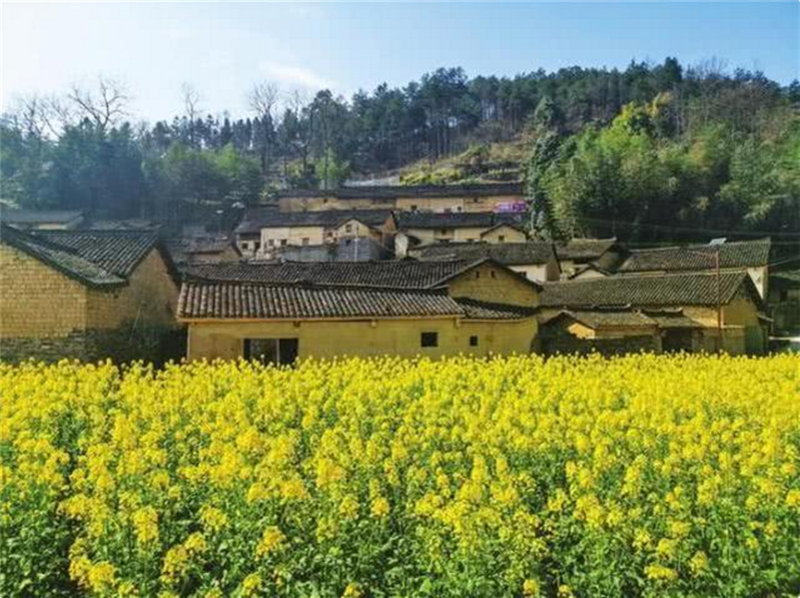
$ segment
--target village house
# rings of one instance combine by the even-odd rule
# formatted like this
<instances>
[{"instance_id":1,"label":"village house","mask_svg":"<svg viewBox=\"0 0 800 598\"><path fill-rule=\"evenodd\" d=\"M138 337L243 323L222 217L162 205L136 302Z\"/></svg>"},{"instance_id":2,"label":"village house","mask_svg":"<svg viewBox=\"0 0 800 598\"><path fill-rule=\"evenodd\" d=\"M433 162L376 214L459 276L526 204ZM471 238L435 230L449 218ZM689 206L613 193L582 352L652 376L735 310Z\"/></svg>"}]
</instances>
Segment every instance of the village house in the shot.
<instances>
[{"instance_id":1,"label":"village house","mask_svg":"<svg viewBox=\"0 0 800 598\"><path fill-rule=\"evenodd\" d=\"M152 341L152 334L176 328L175 312L178 290L176 271L154 231L57 231L23 232L3 224L0 228L0 345L3 359L16 360L31 357L49 360L64 358L95 359L109 357L153 357L148 355L137 355L134 342L146 335Z\"/></svg>"},{"instance_id":2,"label":"village house","mask_svg":"<svg viewBox=\"0 0 800 598\"><path fill-rule=\"evenodd\" d=\"M425 261L462 260L473 260L488 258L502 264L536 282L557 281L560 277L560 268L553 244L545 241L528 241L524 242L495 243L479 242L445 243L447 244L436 243L416 248L410 252L410 256Z\"/></svg>"},{"instance_id":3,"label":"village house","mask_svg":"<svg viewBox=\"0 0 800 598\"><path fill-rule=\"evenodd\" d=\"M387 209L401 211L456 212L517 211L524 211L526 206L521 182L508 183L492 183L434 186L368 186L350 187L328 190L292 189L277 191L277 201L281 212L315 211L361 209Z\"/></svg>"},{"instance_id":4,"label":"village house","mask_svg":"<svg viewBox=\"0 0 800 598\"><path fill-rule=\"evenodd\" d=\"M213 263L239 261L242 256L232 239L225 235L193 237L177 237L167 242L167 247L174 263L178 269L182 270L187 267L203 263Z\"/></svg>"},{"instance_id":5,"label":"village house","mask_svg":"<svg viewBox=\"0 0 800 598\"><path fill-rule=\"evenodd\" d=\"M394 247L396 257L406 257L413 248L436 243L484 242L489 243L519 243L527 240L527 235L522 226L522 215L510 213L479 212L471 213L451 213L397 212L396 217L398 231L395 237Z\"/></svg>"},{"instance_id":6,"label":"village house","mask_svg":"<svg viewBox=\"0 0 800 598\"><path fill-rule=\"evenodd\" d=\"M393 213L389 210L333 210L313 212L283 212L267 207L249 209L243 221L235 230L236 242L239 251L246 257L272 257L280 248L288 246L310 246L335 243L342 239L369 238L383 246L389 246L396 227Z\"/></svg>"},{"instance_id":7,"label":"village house","mask_svg":"<svg viewBox=\"0 0 800 598\"><path fill-rule=\"evenodd\" d=\"M723 242L712 244L680 246L632 250L618 269L618 274L629 275L655 275L691 271L714 271L716 267L716 259L719 254L719 267L722 272L748 271L762 299L767 296L769 275L768 267L771 245L769 238L751 241Z\"/></svg>"},{"instance_id":8,"label":"village house","mask_svg":"<svg viewBox=\"0 0 800 598\"><path fill-rule=\"evenodd\" d=\"M541 346L545 353L568 352L591 347L610 353L637 351L643 349L655 351L715 351L718 347L731 354L762 354L767 346L769 323L764 314L765 306L750 277L742 271L722 273L719 278L711 273L686 273L655 276L615 276L586 280L544 284L540 299ZM719 342L718 321L722 334Z\"/></svg>"},{"instance_id":9,"label":"village house","mask_svg":"<svg viewBox=\"0 0 800 598\"><path fill-rule=\"evenodd\" d=\"M79 228L85 221L84 212L77 210L23 210L3 209L0 213L0 221L6 224L22 230L73 230Z\"/></svg>"},{"instance_id":10,"label":"village house","mask_svg":"<svg viewBox=\"0 0 800 598\"><path fill-rule=\"evenodd\" d=\"M774 319L773 332L779 336L787 336L800 335L800 270L782 270L770 273L769 277L768 304L770 308L770 315Z\"/></svg>"},{"instance_id":11,"label":"village house","mask_svg":"<svg viewBox=\"0 0 800 598\"><path fill-rule=\"evenodd\" d=\"M392 258L392 252L386 246L370 237L363 236L352 238L341 238L336 242L302 246L288 245L278 248L272 255L273 259L279 261L320 262L343 261L372 261Z\"/></svg>"},{"instance_id":12,"label":"village house","mask_svg":"<svg viewBox=\"0 0 800 598\"><path fill-rule=\"evenodd\" d=\"M617 238L599 239L574 238L564 243L556 243L556 251L561 269L563 279L597 278L602 277L615 268L620 260L622 249L617 242Z\"/></svg>"},{"instance_id":13,"label":"village house","mask_svg":"<svg viewBox=\"0 0 800 598\"><path fill-rule=\"evenodd\" d=\"M535 312L540 287L492 260L479 260L471 263L396 261L366 263L288 264L250 264L202 266L182 286L179 304L179 319L188 326L188 358L256 358L267 362L290 363L296 358L382 355L417 356L476 355L528 353L534 345L537 332Z\"/></svg>"}]
</instances>

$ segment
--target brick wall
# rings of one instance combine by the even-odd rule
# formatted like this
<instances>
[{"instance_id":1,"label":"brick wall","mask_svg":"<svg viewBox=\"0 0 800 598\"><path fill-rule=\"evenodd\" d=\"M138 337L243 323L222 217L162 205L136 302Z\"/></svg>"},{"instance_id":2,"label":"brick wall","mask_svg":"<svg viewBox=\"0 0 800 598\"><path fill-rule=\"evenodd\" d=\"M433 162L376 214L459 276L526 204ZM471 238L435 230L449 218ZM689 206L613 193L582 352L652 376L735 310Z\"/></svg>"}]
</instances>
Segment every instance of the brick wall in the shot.
<instances>
[{"instance_id":1,"label":"brick wall","mask_svg":"<svg viewBox=\"0 0 800 598\"><path fill-rule=\"evenodd\" d=\"M66 337L74 331L83 329L86 325L87 289L83 285L22 252L6 245L0 245L0 340L15 337L33 337L37 336Z\"/></svg>"}]
</instances>

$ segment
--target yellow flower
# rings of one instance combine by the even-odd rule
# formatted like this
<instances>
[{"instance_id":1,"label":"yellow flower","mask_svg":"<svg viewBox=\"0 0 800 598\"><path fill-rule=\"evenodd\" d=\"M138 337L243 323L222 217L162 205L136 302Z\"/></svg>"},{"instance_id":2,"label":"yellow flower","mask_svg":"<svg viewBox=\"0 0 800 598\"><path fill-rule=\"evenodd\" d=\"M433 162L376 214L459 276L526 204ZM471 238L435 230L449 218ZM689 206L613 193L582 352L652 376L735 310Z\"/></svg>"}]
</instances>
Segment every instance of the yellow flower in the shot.
<instances>
[{"instance_id":1,"label":"yellow flower","mask_svg":"<svg viewBox=\"0 0 800 598\"><path fill-rule=\"evenodd\" d=\"M145 507L137 510L132 517L137 539L138 545L145 547L157 541L159 537L158 518L158 512L152 507Z\"/></svg>"},{"instance_id":2,"label":"yellow flower","mask_svg":"<svg viewBox=\"0 0 800 598\"><path fill-rule=\"evenodd\" d=\"M342 595L342 598L361 598L362 594L358 585L358 584L351 582L346 587Z\"/></svg>"},{"instance_id":3,"label":"yellow flower","mask_svg":"<svg viewBox=\"0 0 800 598\"><path fill-rule=\"evenodd\" d=\"M678 573L673 569L656 564L645 567L645 573L648 578L653 580L667 582L676 580L678 577Z\"/></svg>"},{"instance_id":4,"label":"yellow flower","mask_svg":"<svg viewBox=\"0 0 800 598\"><path fill-rule=\"evenodd\" d=\"M374 517L379 518L385 517L390 511L390 506L388 500L382 497L379 497L372 501L371 508L371 512Z\"/></svg>"},{"instance_id":5,"label":"yellow flower","mask_svg":"<svg viewBox=\"0 0 800 598\"><path fill-rule=\"evenodd\" d=\"M242 595L245 597L251 597L256 595L260 590L262 586L262 579L260 575L255 573L247 576L243 581L241 585Z\"/></svg>"},{"instance_id":6,"label":"yellow flower","mask_svg":"<svg viewBox=\"0 0 800 598\"><path fill-rule=\"evenodd\" d=\"M527 598L537 598L540 594L540 588L539 584L536 580L532 579L525 579L522 587L523 595Z\"/></svg>"},{"instance_id":7,"label":"yellow flower","mask_svg":"<svg viewBox=\"0 0 800 598\"><path fill-rule=\"evenodd\" d=\"M262 537L256 549L256 557L262 558L279 549L285 540L286 538L279 528L275 526L270 526L265 529L262 535Z\"/></svg>"},{"instance_id":8,"label":"yellow flower","mask_svg":"<svg viewBox=\"0 0 800 598\"><path fill-rule=\"evenodd\" d=\"M116 585L116 568L106 560L98 563L93 564L88 572L88 582L93 591L99 594L109 593Z\"/></svg>"},{"instance_id":9,"label":"yellow flower","mask_svg":"<svg viewBox=\"0 0 800 598\"><path fill-rule=\"evenodd\" d=\"M705 573L708 568L708 559L705 553L701 551L699 551L694 554L689 563L690 570L693 576L697 577Z\"/></svg>"}]
</instances>

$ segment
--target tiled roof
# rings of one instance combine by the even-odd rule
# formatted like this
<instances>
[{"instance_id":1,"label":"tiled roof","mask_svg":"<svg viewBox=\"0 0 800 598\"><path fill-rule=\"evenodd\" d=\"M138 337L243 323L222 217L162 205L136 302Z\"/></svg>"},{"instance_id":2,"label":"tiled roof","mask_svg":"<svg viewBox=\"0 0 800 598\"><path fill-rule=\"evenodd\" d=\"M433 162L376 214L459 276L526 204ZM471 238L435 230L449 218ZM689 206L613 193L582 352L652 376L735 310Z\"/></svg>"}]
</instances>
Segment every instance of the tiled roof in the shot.
<instances>
[{"instance_id":1,"label":"tiled roof","mask_svg":"<svg viewBox=\"0 0 800 598\"><path fill-rule=\"evenodd\" d=\"M588 308L620 306L681 306L685 305L714 306L717 301L717 281L714 273L689 273L652 276L613 276L595 279L550 283L544 283L539 304L543 307ZM752 284L748 275L744 272L725 272L720 275L720 296L722 304L728 303L744 285Z\"/></svg>"},{"instance_id":2,"label":"tiled roof","mask_svg":"<svg viewBox=\"0 0 800 598\"><path fill-rule=\"evenodd\" d=\"M715 268L715 257L718 249L720 257L720 267L727 268L764 266L768 263L771 244L769 239L752 241L727 242L716 245L692 245L688 246L633 250L620 267L618 272L667 271L696 270L706 270Z\"/></svg>"},{"instance_id":3,"label":"tiled roof","mask_svg":"<svg viewBox=\"0 0 800 598\"><path fill-rule=\"evenodd\" d=\"M154 230L114 230L106 231L85 230L59 231L31 231L32 236L49 242L71 252L109 272L124 278L130 275L140 262L158 244L158 233Z\"/></svg>"},{"instance_id":4,"label":"tiled roof","mask_svg":"<svg viewBox=\"0 0 800 598\"><path fill-rule=\"evenodd\" d=\"M277 198L321 198L325 197L341 199L391 199L411 197L471 197L511 195L518 196L523 194L521 183L499 183L432 186L370 186L343 188L332 190L304 189L293 189L281 190L277 192Z\"/></svg>"},{"instance_id":5,"label":"tiled roof","mask_svg":"<svg viewBox=\"0 0 800 598\"><path fill-rule=\"evenodd\" d=\"M641 311L629 309L625 310L563 310L545 320L542 324L546 326L560 317L568 317L593 329L612 327L632 328L651 327L656 326L661 329L682 328L694 328L703 327L700 323L684 315L681 310Z\"/></svg>"},{"instance_id":6,"label":"tiled roof","mask_svg":"<svg viewBox=\"0 0 800 598\"><path fill-rule=\"evenodd\" d=\"M596 310L598 311L586 310L565 310L548 319L543 324L548 324L552 322L557 318L566 316L591 328L596 329L608 327L654 327L657 322L639 312L628 310L608 311Z\"/></svg>"},{"instance_id":7,"label":"tiled roof","mask_svg":"<svg viewBox=\"0 0 800 598\"><path fill-rule=\"evenodd\" d=\"M475 260L485 258L490 258L506 266L533 264L545 264L555 257L552 243L541 241L532 241L520 243L436 243L412 250L422 261L435 261L461 259L466 260Z\"/></svg>"},{"instance_id":8,"label":"tiled roof","mask_svg":"<svg viewBox=\"0 0 800 598\"><path fill-rule=\"evenodd\" d=\"M531 313L520 308L454 300L441 290L410 290L317 286L298 284L281 285L226 282L188 281L182 286L178 304L178 317L186 320L199 319L282 319L427 317L448 316L478 319L518 319L529 317Z\"/></svg>"},{"instance_id":9,"label":"tiled roof","mask_svg":"<svg viewBox=\"0 0 800 598\"><path fill-rule=\"evenodd\" d=\"M521 224L523 216L519 214L511 213L477 212L437 213L415 212L398 212L396 216L399 230L414 229L443 229L466 228L492 228L498 224L506 224L517 225Z\"/></svg>"},{"instance_id":10,"label":"tiled roof","mask_svg":"<svg viewBox=\"0 0 800 598\"><path fill-rule=\"evenodd\" d=\"M248 210L241 224L237 227L236 232L240 234L258 232L263 228L315 226L329 228L336 227L348 220L355 219L371 227L378 227L384 224L392 215L391 210L334 210L299 212L281 212L272 207L258 207Z\"/></svg>"},{"instance_id":11,"label":"tiled roof","mask_svg":"<svg viewBox=\"0 0 800 598\"><path fill-rule=\"evenodd\" d=\"M7 224L22 224L53 223L65 224L77 219L83 217L83 212L78 210L3 210L0 214L0 220Z\"/></svg>"},{"instance_id":12,"label":"tiled roof","mask_svg":"<svg viewBox=\"0 0 800 598\"><path fill-rule=\"evenodd\" d=\"M124 278L81 256L74 251L51 242L44 238L19 231L2 223L0 227L0 241L9 245L44 263L70 277L83 283L94 287L115 286L125 284Z\"/></svg>"},{"instance_id":13,"label":"tiled roof","mask_svg":"<svg viewBox=\"0 0 800 598\"><path fill-rule=\"evenodd\" d=\"M584 261L596 259L600 257L614 246L617 242L617 238L601 239L578 239L570 239L567 243L562 243L556 244L556 252L560 260L567 260Z\"/></svg>"},{"instance_id":14,"label":"tiled roof","mask_svg":"<svg viewBox=\"0 0 800 598\"><path fill-rule=\"evenodd\" d=\"M273 283L289 283L308 282L316 284L397 288L430 288L470 267L473 263L466 261L432 262L422 262L414 260L355 262L333 262L237 263L197 265L189 270L189 276L210 280Z\"/></svg>"}]
</instances>

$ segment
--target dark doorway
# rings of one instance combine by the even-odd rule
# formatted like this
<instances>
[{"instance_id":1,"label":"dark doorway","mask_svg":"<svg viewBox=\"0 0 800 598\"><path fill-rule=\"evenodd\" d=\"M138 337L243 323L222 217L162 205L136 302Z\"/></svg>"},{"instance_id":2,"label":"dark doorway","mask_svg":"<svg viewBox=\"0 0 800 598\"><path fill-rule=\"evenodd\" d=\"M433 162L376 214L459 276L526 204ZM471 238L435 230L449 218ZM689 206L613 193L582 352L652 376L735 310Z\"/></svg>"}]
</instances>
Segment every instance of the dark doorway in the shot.
<instances>
[{"instance_id":1,"label":"dark doorway","mask_svg":"<svg viewBox=\"0 0 800 598\"><path fill-rule=\"evenodd\" d=\"M692 329L667 329L662 339L662 352L681 352L679 351L691 352L693 348L692 337Z\"/></svg>"},{"instance_id":2,"label":"dark doorway","mask_svg":"<svg viewBox=\"0 0 800 598\"><path fill-rule=\"evenodd\" d=\"M278 365L291 364L297 359L299 347L298 339L294 338L287 339L244 339L244 355L245 359L258 361L265 364L273 363Z\"/></svg>"}]
</instances>

